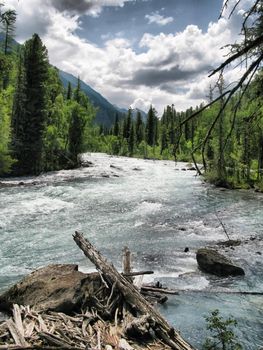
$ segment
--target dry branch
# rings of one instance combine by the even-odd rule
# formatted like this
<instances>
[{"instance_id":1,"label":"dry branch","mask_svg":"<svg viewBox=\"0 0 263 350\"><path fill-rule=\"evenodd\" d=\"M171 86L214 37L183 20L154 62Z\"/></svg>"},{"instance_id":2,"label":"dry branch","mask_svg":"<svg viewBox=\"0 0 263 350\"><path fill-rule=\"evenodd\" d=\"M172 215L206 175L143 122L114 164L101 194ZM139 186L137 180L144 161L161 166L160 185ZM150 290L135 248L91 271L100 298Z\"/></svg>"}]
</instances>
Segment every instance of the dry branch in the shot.
<instances>
[{"instance_id":1,"label":"dry branch","mask_svg":"<svg viewBox=\"0 0 263 350\"><path fill-rule=\"evenodd\" d=\"M177 291L169 289L160 288L148 286L142 286L141 289L143 291L150 291L160 293L167 294L176 295L180 294Z\"/></svg>"},{"instance_id":2,"label":"dry branch","mask_svg":"<svg viewBox=\"0 0 263 350\"><path fill-rule=\"evenodd\" d=\"M148 303L135 286L116 270L114 266L108 263L106 260L84 236L78 232L73 235L74 240L79 247L90 260L103 275L104 278L109 284L113 285L116 281L116 286L121 294L122 294L126 303L130 305L131 308L141 315L149 315L156 326L154 328L155 333L167 344L173 349L178 350L189 350L194 348L181 337L179 333L175 331L161 315Z\"/></svg>"}]
</instances>

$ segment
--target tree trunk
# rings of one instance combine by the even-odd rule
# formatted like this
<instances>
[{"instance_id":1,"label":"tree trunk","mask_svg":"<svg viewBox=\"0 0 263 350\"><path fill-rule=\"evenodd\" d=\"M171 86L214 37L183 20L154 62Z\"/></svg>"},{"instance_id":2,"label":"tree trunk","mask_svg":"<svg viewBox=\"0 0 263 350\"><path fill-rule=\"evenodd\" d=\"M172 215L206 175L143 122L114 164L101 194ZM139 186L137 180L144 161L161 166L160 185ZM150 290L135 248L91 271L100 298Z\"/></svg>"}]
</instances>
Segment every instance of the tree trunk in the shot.
<instances>
[{"instance_id":1,"label":"tree trunk","mask_svg":"<svg viewBox=\"0 0 263 350\"><path fill-rule=\"evenodd\" d=\"M173 349L178 350L190 350L194 349L191 345L186 342L168 323L144 298L136 287L116 270L114 266L106 261L106 260L81 233L75 231L74 240L79 247L90 260L103 275L103 277L108 283L112 285L116 282L116 286L122 294L125 300L131 307L134 310L141 315L149 315L155 324L154 329L155 333L168 345Z\"/></svg>"}]
</instances>

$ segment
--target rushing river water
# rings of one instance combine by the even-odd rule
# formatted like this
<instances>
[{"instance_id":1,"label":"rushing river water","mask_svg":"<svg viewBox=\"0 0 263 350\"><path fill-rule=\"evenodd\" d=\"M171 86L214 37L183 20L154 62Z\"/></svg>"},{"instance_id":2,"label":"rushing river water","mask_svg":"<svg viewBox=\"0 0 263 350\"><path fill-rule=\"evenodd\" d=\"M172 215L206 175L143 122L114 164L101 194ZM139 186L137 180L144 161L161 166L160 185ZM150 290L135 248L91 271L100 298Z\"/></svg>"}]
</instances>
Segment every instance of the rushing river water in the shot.
<instances>
[{"instance_id":1,"label":"rushing river water","mask_svg":"<svg viewBox=\"0 0 263 350\"><path fill-rule=\"evenodd\" d=\"M204 316L217 307L223 316L233 315L238 321L237 333L244 349L259 350L263 344L263 301L261 295L246 295L225 293L231 291L263 292L263 261L262 257L263 237L263 195L242 191L222 191L203 184L193 171L182 171L185 165L164 161L156 161L111 157L101 154L91 154L84 156L93 163L92 167L43 175L37 178L17 179L24 182L24 186L0 188L0 292L36 268L51 263L78 263L82 271L88 271L93 268L73 241L72 234L75 230L82 231L116 267L121 268L121 251L124 246L128 246L133 253L134 269L155 271L154 277L147 277L146 281L159 281L165 286L182 290L179 296L171 296L166 305L158 307L164 315L181 333L191 343L200 349L206 334ZM243 244L233 250L222 248L223 252L243 267L246 273L245 277L225 278L218 278L200 272L197 266L195 255L197 248L214 244L227 239L217 217L222 220L231 238L244 240ZM184 247L189 247L189 253L184 253Z\"/></svg>"}]
</instances>

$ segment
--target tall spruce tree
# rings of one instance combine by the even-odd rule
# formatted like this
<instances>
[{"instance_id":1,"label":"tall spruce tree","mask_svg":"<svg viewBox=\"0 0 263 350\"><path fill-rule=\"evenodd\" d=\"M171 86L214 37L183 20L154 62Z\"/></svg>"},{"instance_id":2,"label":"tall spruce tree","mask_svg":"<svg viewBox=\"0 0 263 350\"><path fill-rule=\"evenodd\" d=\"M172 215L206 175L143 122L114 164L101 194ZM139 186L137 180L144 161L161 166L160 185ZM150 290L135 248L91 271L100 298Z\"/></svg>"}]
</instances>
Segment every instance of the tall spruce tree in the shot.
<instances>
[{"instance_id":1,"label":"tall spruce tree","mask_svg":"<svg viewBox=\"0 0 263 350\"><path fill-rule=\"evenodd\" d=\"M47 51L40 38L36 33L32 38L25 43L24 52L20 65L21 65L17 83L14 101L14 105L12 119L12 123L14 128L13 137L13 147L14 155L17 160L14 169L14 173L18 175L39 174L43 169L43 162L42 158L43 152L43 135L47 114L46 84L48 77L48 58Z\"/></svg>"},{"instance_id":2,"label":"tall spruce tree","mask_svg":"<svg viewBox=\"0 0 263 350\"><path fill-rule=\"evenodd\" d=\"M119 125L119 121L118 114L116 114L115 119L114 125L113 128L113 135L115 136L119 136L120 129Z\"/></svg>"},{"instance_id":3,"label":"tall spruce tree","mask_svg":"<svg viewBox=\"0 0 263 350\"><path fill-rule=\"evenodd\" d=\"M74 91L74 100L79 103L81 102L81 84L80 77L78 77L77 84L77 86L75 90Z\"/></svg>"},{"instance_id":4,"label":"tall spruce tree","mask_svg":"<svg viewBox=\"0 0 263 350\"><path fill-rule=\"evenodd\" d=\"M128 141L129 156L132 156L134 152L135 140L134 124L132 123L131 125L129 138Z\"/></svg>"},{"instance_id":5,"label":"tall spruce tree","mask_svg":"<svg viewBox=\"0 0 263 350\"><path fill-rule=\"evenodd\" d=\"M144 133L144 125L142 119L142 117L140 111L137 111L136 119L135 124L135 132L136 144L139 145L142 141L144 136L143 131Z\"/></svg>"},{"instance_id":6,"label":"tall spruce tree","mask_svg":"<svg viewBox=\"0 0 263 350\"><path fill-rule=\"evenodd\" d=\"M161 128L161 146L160 153L162 156L163 151L168 148L167 132L165 125L162 125Z\"/></svg>"},{"instance_id":7,"label":"tall spruce tree","mask_svg":"<svg viewBox=\"0 0 263 350\"><path fill-rule=\"evenodd\" d=\"M132 121L132 109L130 108L129 107L126 121L126 139L128 140L130 136Z\"/></svg>"},{"instance_id":8,"label":"tall spruce tree","mask_svg":"<svg viewBox=\"0 0 263 350\"><path fill-rule=\"evenodd\" d=\"M71 120L69 128L69 143L68 148L70 155L71 164L69 164L69 166L74 167L78 166L80 162L79 158L79 154L83 151L83 142L85 123L84 113L85 113L83 109L80 105L76 103L72 109Z\"/></svg>"},{"instance_id":9,"label":"tall spruce tree","mask_svg":"<svg viewBox=\"0 0 263 350\"><path fill-rule=\"evenodd\" d=\"M155 140L156 124L155 126L156 120L155 111L153 107L151 105L147 115L146 132L146 136L145 134L147 144L150 146L154 146L155 144Z\"/></svg>"},{"instance_id":10,"label":"tall spruce tree","mask_svg":"<svg viewBox=\"0 0 263 350\"><path fill-rule=\"evenodd\" d=\"M69 81L67 88L67 94L66 98L67 100L71 100L72 96L72 87L70 82Z\"/></svg>"}]
</instances>

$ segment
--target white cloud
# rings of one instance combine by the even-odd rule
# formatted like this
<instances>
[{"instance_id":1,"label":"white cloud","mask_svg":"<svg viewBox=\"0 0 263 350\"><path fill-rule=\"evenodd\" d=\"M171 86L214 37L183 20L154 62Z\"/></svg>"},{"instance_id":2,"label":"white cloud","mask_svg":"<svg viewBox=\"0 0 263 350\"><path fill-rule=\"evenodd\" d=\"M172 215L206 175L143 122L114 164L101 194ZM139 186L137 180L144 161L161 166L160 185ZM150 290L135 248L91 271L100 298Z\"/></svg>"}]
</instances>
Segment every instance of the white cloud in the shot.
<instances>
[{"instance_id":1,"label":"white cloud","mask_svg":"<svg viewBox=\"0 0 263 350\"><path fill-rule=\"evenodd\" d=\"M139 97L140 98L136 98L131 105L131 108L136 109L136 108L147 112L152 104L153 104L153 101L150 99L146 99Z\"/></svg>"},{"instance_id":2,"label":"white cloud","mask_svg":"<svg viewBox=\"0 0 263 350\"><path fill-rule=\"evenodd\" d=\"M224 45L234 42L238 37L237 21L237 17L230 20L223 18L214 23L209 24L206 32L194 25L188 25L182 32L166 34L162 33L155 35L145 33L142 37L139 44L144 49L142 53L138 53L133 47L133 43L127 40L121 32L116 38L106 37L104 47L99 47L95 44L77 36L76 30L81 27L80 17L78 13L73 14L66 11L60 11L49 4L51 0L29 0L25 1L5 0L8 6L13 5L18 12L17 32L19 41L23 41L35 32L40 34L49 52L50 62L61 69L80 77L114 104L122 107L133 106L147 110L150 103L154 104L160 114L166 104L174 104L177 110L185 109L191 105L197 105L208 95L209 85L213 83L215 78L207 79L208 71L213 67L217 67L224 59L228 49L220 49ZM125 0L98 1L100 7L106 4L122 6ZM226 80L235 79L237 72L226 75Z\"/></svg>"},{"instance_id":3,"label":"white cloud","mask_svg":"<svg viewBox=\"0 0 263 350\"><path fill-rule=\"evenodd\" d=\"M149 15L150 14L145 15L145 18L148 19L148 23L150 24L155 23L161 26L164 26L174 21L173 17L165 17L161 15L160 15L158 11L155 12L153 12Z\"/></svg>"}]
</instances>

